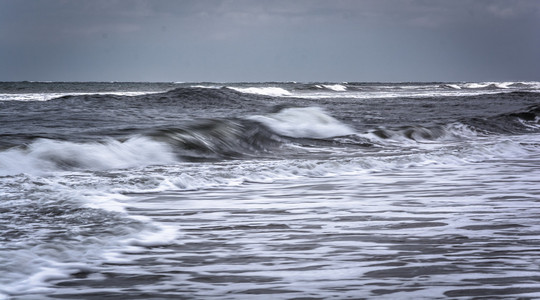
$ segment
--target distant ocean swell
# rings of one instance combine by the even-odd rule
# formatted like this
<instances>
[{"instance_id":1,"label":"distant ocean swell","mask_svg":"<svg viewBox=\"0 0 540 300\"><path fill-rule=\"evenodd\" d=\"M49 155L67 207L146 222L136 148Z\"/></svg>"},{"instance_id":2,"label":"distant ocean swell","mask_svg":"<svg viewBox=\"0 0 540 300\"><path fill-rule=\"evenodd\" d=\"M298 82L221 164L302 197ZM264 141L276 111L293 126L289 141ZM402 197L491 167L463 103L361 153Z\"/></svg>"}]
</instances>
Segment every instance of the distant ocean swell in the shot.
<instances>
[{"instance_id":1,"label":"distant ocean swell","mask_svg":"<svg viewBox=\"0 0 540 300\"><path fill-rule=\"evenodd\" d=\"M471 95L502 92L525 91L540 91L540 82L496 82L474 83L349 83L264 83L256 84L248 83L231 85L214 83L187 84L183 83L159 83L142 85L145 83L74 83L23 82L19 83L5 83L0 92L0 101L47 101L67 95L76 96L116 95L125 96L137 96L174 90L173 93L195 94L199 93L198 89L222 90L227 89L243 93L254 94L276 97L306 97L310 98L333 97L351 97L366 98L415 96L450 95Z\"/></svg>"}]
</instances>

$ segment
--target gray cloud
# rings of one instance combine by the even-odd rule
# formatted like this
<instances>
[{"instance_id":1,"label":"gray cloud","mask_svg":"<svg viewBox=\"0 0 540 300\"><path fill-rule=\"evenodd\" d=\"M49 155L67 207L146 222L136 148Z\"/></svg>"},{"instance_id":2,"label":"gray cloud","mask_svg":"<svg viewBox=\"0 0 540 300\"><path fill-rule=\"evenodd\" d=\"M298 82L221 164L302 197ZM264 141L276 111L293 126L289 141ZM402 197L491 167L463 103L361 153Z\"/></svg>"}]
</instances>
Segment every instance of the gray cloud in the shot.
<instances>
[{"instance_id":1,"label":"gray cloud","mask_svg":"<svg viewBox=\"0 0 540 300\"><path fill-rule=\"evenodd\" d=\"M160 1L126 0L120 1L0 0L0 80L82 80L203 81L256 81L279 80L313 81L317 80L352 81L540 80L540 2L521 0L511 1L467 0L449 1L391 0L349 1L286 1L282 0L254 1L241 0L205 1Z\"/></svg>"}]
</instances>

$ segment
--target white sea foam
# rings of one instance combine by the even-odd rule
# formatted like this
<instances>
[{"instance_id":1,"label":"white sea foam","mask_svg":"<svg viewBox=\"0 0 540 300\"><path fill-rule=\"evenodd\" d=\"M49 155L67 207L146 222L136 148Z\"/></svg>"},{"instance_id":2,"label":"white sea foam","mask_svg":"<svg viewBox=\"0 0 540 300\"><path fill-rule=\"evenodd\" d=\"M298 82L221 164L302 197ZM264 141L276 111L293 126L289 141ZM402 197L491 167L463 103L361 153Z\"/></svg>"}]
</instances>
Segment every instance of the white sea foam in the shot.
<instances>
[{"instance_id":1,"label":"white sea foam","mask_svg":"<svg viewBox=\"0 0 540 300\"><path fill-rule=\"evenodd\" d=\"M244 93L248 93L278 97L327 98L341 98L346 97L372 99L370 98L415 97L452 96L457 95L461 96L517 90L524 88L528 90L536 90L540 89L540 82L534 81L526 82L473 82L444 84L443 86L456 91L440 91L440 85L414 85L402 86L394 85L382 86L378 85L373 87L370 91L360 91L349 90L345 84L318 84L314 86L320 89L318 92L290 91L281 87L272 87L256 86L250 87L229 85L228 88ZM165 91L139 91L135 92L125 91L113 91L111 92L39 93L0 93L0 101L45 101L69 95L73 96L92 95L105 95L134 96L164 92ZM223 85L213 84L198 84L189 86L195 88L201 88L218 89L223 87ZM405 89L409 93L404 93ZM494 89L485 89L490 87Z\"/></svg>"},{"instance_id":2,"label":"white sea foam","mask_svg":"<svg viewBox=\"0 0 540 300\"><path fill-rule=\"evenodd\" d=\"M291 96L291 92L290 92L283 88L277 87L236 87L230 86L232 87L227 87L229 88L239 92L246 93L263 95L270 96L278 97L285 96Z\"/></svg>"},{"instance_id":3,"label":"white sea foam","mask_svg":"<svg viewBox=\"0 0 540 300\"><path fill-rule=\"evenodd\" d=\"M457 89L455 90L459 90L462 88L459 85L455 84L444 84L443 86L448 88Z\"/></svg>"},{"instance_id":4,"label":"white sea foam","mask_svg":"<svg viewBox=\"0 0 540 300\"><path fill-rule=\"evenodd\" d=\"M27 251L17 250L16 257L23 260L26 252L32 260L22 266L27 269L16 278L4 282L0 289L6 295L20 295L45 294L51 291L50 281L67 279L72 273L109 263L117 267L124 265L131 270L139 270L134 262L138 255L160 257L164 260L178 254L166 249L168 257L161 256L159 249L184 243L183 235L191 242L201 242L205 237L189 232L205 226L228 226L232 229L223 229L219 234L228 235L240 232L234 241L238 245L259 245L260 249L251 249L261 255L276 253L269 250L275 240L267 242L240 240L243 235L272 237L280 231L263 231L264 235L255 230L234 230L234 226L264 226L273 222L265 218L261 221L243 218L230 212L241 210L246 214L252 209L261 211L261 207L289 210L274 223L287 224L292 227L306 223L312 227L297 227L307 231L340 232L354 230L379 235L389 232L388 226L396 226L404 216L413 226L419 213L405 206L396 209L396 205L406 205L409 200L400 198L400 193L413 193L415 201L431 203L422 207L428 217L444 219L462 215L460 210L482 208L481 203L476 208L473 204L454 206L438 206L429 201L465 200L458 195L432 196L445 192L447 176L468 178L470 172L480 173L479 166L494 168L486 160L498 161L503 158L525 157L531 153L523 147L523 139L539 141L538 134L503 140L475 139L454 145L448 144L430 150L414 149L381 155L361 155L338 157L323 160L293 159L273 161L249 160L214 163L185 163L103 172L89 172L90 176L72 173L65 176L60 173L47 179L51 182L57 181L62 184L37 185L50 190L62 189L74 191L73 198L89 207L115 212L146 224L143 228L125 228L111 238L99 236L87 248L88 242L82 242L79 246L56 250L42 245ZM399 254L396 249L386 249L377 243L363 245L360 241L329 240L310 250L286 252L290 260L294 253L300 257L312 256L316 258L335 249L363 246L362 255ZM344 281L355 272L362 273L382 269L360 262L352 268L336 259L328 270L322 265L320 272L303 277L307 282L328 272L335 272L334 277ZM264 273L294 281L293 277L307 273L274 268L270 265L244 266L245 275L260 275ZM335 189L326 190L323 185L330 182L337 185L342 180L362 183L363 189L347 184L350 190L342 191L334 198ZM239 265L222 263L195 267L197 272L212 271L217 267L222 272L239 270ZM438 232L416 227L397 229L402 234L430 237ZM281 184L266 186L262 195L260 191L245 198L243 194L261 187L257 183L273 182L283 180ZM368 215L363 222L339 220L360 211ZM474 232L464 232L446 226L435 227L440 231L472 236ZM466 219L453 226L460 227L474 225L480 222ZM200 188L199 199L191 200L190 196L177 192L191 190L195 195ZM423 193L424 186L407 183L416 180L429 183L426 188L433 190ZM247 183L241 193L226 187ZM126 196L118 193L149 193L140 197ZM196 212L191 220L177 212ZM291 194L283 198L283 187L288 185ZM512 189L527 191L527 186L516 186ZM243 254L251 253L248 247L239 249ZM453 172L443 176L438 173L448 169ZM78 258L86 259L75 265L71 261ZM320 178L317 184L305 178ZM292 194L298 191L306 192L300 197ZM497 186L486 177L485 184ZM378 196L377 201L368 201L372 195ZM212 255L226 255L213 249ZM505 170L501 170L501 177L508 178ZM226 193L234 195L232 200L227 200ZM216 223L201 223L200 219ZM383 187L394 190L382 191ZM422 178L413 178L412 173ZM280 189L273 194L273 188ZM466 186L467 179L461 183Z\"/></svg>"},{"instance_id":5,"label":"white sea foam","mask_svg":"<svg viewBox=\"0 0 540 300\"><path fill-rule=\"evenodd\" d=\"M510 86L514 84L517 82L483 82L479 83L467 83L463 85L464 88L471 89L481 89L489 87L492 87L500 89L508 89L512 87Z\"/></svg>"},{"instance_id":6,"label":"white sea foam","mask_svg":"<svg viewBox=\"0 0 540 300\"><path fill-rule=\"evenodd\" d=\"M331 85L322 85L324 88L332 90L338 92L342 92L347 90L347 87L343 85L339 84L335 84Z\"/></svg>"},{"instance_id":7,"label":"white sea foam","mask_svg":"<svg viewBox=\"0 0 540 300\"><path fill-rule=\"evenodd\" d=\"M299 138L303 137L308 138L324 138L348 135L354 133L353 129L329 115L322 109L318 107L305 107L303 108L286 108L274 114L250 116L248 118L262 123L281 135Z\"/></svg>"},{"instance_id":8,"label":"white sea foam","mask_svg":"<svg viewBox=\"0 0 540 300\"><path fill-rule=\"evenodd\" d=\"M450 97L471 96L487 94L495 94L503 92L508 92L524 90L531 91L538 91L540 88L540 82L471 82L467 83L459 83L424 85L408 85L404 86L398 85L379 85L360 90L347 89L342 91L340 88L334 90L328 87L332 85L314 85L319 89L315 91L294 91L291 96L310 99L333 98L346 98L367 99L390 98L415 97L421 98L430 97Z\"/></svg>"},{"instance_id":9,"label":"white sea foam","mask_svg":"<svg viewBox=\"0 0 540 300\"><path fill-rule=\"evenodd\" d=\"M2 292L6 293L4 299L8 299L8 295L18 294L22 293L27 294L35 294L44 293L50 291L51 289L46 282L48 280L69 278L69 272L60 268L46 267L41 267L33 274L26 278L21 278L19 282L14 278L13 282L10 283L3 286L0 283L0 299L2 299ZM24 267L24 265L20 265L20 267Z\"/></svg>"},{"instance_id":10,"label":"white sea foam","mask_svg":"<svg viewBox=\"0 0 540 300\"><path fill-rule=\"evenodd\" d=\"M142 95L159 93L164 91L148 91L130 92L126 91L124 92L120 91L118 92L89 92L81 93L77 92L73 93L4 93L0 94L0 101L47 101L58 98L66 96L73 96L96 95L105 95L128 96L137 96Z\"/></svg>"},{"instance_id":11,"label":"white sea foam","mask_svg":"<svg viewBox=\"0 0 540 300\"><path fill-rule=\"evenodd\" d=\"M125 168L175 162L176 159L170 148L166 145L143 137L134 137L123 142L112 139L102 143L81 143L43 139L38 140L29 145L26 149L15 148L0 152L0 175L43 172L67 169L81 169L100 170Z\"/></svg>"},{"instance_id":12,"label":"white sea foam","mask_svg":"<svg viewBox=\"0 0 540 300\"><path fill-rule=\"evenodd\" d=\"M464 88L471 89L479 89L484 88L490 85L488 84L490 83L467 83L463 85Z\"/></svg>"},{"instance_id":13,"label":"white sea foam","mask_svg":"<svg viewBox=\"0 0 540 300\"><path fill-rule=\"evenodd\" d=\"M324 85L315 85L318 89L314 91L293 91L290 96L309 99L340 98L369 99L392 98L407 98L412 97L416 98L439 97L450 97L473 96L487 94L495 94L503 92L509 92L521 90L536 90L540 88L540 84L532 82L524 83L519 83L526 86L516 86L516 82L490 82L486 83L462 83L450 84L418 85L401 86L397 85L381 86L377 86L366 89L358 90L349 89L343 90L341 88L331 89Z\"/></svg>"},{"instance_id":14,"label":"white sea foam","mask_svg":"<svg viewBox=\"0 0 540 300\"><path fill-rule=\"evenodd\" d=\"M497 88L506 89L507 89L511 87L511 85L515 83L516 82L493 82L495 83L491 83L494 84Z\"/></svg>"},{"instance_id":15,"label":"white sea foam","mask_svg":"<svg viewBox=\"0 0 540 300\"><path fill-rule=\"evenodd\" d=\"M26 220L17 224L18 230L25 231L30 235L31 239L8 239L3 241L5 248L0 254L0 266L2 270L0 278L0 298L8 299L12 296L26 295L24 297L35 298L31 295L44 295L54 290L50 282L72 278L72 274L83 271L93 273L87 279L95 279L100 276L91 272L94 267L103 263L133 263L133 258L125 257L125 253L139 253L146 251L146 247L153 247L166 244L178 238L176 226L165 225L135 213L129 214L124 208L133 206L128 203L133 199L125 195L110 193L107 181L111 179L110 174L102 177L97 174L78 172L54 172L45 177L24 175L10 176L3 179L14 180L18 177L27 177L23 181L31 180L34 186L30 188L34 194L45 194L47 199L33 199L32 204L20 203L22 207L30 205L39 209L49 206L51 216L38 215L39 221ZM111 227L94 231L89 236L86 226L100 226L98 220L110 221ZM80 217L87 222L76 222L65 224L67 215L68 219ZM55 225L51 228L33 227L47 221ZM3 217L11 218L9 210L3 212ZM26 185L12 187L18 189L27 189ZM61 232L61 237L56 237L52 231ZM10 194L4 185L2 192ZM68 214L61 213L63 209L70 210ZM94 221L91 216L99 216ZM15 209L24 211L24 207ZM114 221L106 220L112 217Z\"/></svg>"},{"instance_id":16,"label":"white sea foam","mask_svg":"<svg viewBox=\"0 0 540 300\"><path fill-rule=\"evenodd\" d=\"M224 86L218 85L193 85L189 86L192 88L196 88L213 89L219 89L223 87Z\"/></svg>"}]
</instances>

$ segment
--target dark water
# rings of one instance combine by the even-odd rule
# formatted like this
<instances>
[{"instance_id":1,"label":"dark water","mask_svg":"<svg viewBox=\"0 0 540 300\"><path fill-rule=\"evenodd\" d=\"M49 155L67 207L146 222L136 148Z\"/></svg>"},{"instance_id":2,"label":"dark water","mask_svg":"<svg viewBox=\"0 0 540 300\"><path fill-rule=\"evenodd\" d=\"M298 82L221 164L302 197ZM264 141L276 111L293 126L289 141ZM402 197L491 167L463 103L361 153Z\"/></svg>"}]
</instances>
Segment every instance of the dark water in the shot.
<instances>
[{"instance_id":1,"label":"dark water","mask_svg":"<svg viewBox=\"0 0 540 300\"><path fill-rule=\"evenodd\" d=\"M21 83L0 83L0 298L98 299L109 298L148 299L242 299L475 298L540 298L540 83L235 83Z\"/></svg>"}]
</instances>

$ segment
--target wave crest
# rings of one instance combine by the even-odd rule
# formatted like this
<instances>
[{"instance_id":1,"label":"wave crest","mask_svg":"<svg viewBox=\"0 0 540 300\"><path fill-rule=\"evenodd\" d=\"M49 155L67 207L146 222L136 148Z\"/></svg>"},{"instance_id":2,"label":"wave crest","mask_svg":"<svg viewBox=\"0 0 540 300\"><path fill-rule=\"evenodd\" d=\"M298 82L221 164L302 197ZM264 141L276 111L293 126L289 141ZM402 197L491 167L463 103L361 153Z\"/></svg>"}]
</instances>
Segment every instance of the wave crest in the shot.
<instances>
[{"instance_id":1,"label":"wave crest","mask_svg":"<svg viewBox=\"0 0 540 300\"><path fill-rule=\"evenodd\" d=\"M82 143L44 139L36 140L25 148L14 148L0 153L0 175L6 175L24 173L33 173L47 171L82 169L98 170L117 169L168 163L177 161L172 151L166 144L160 143L144 137L134 137L125 141L111 140L100 143Z\"/></svg>"},{"instance_id":2,"label":"wave crest","mask_svg":"<svg viewBox=\"0 0 540 300\"><path fill-rule=\"evenodd\" d=\"M282 139L266 128L253 121L238 119L206 119L197 121L182 127L176 127L162 128L150 133L153 138L171 145L178 155L185 160L200 160L217 159L238 158L247 155L252 155L264 153L276 147L282 143Z\"/></svg>"},{"instance_id":3,"label":"wave crest","mask_svg":"<svg viewBox=\"0 0 540 300\"><path fill-rule=\"evenodd\" d=\"M480 131L488 133L496 133L515 134L532 132L536 132L540 131L540 105L534 105L525 110L507 113L485 118L473 118L467 121L468 124Z\"/></svg>"},{"instance_id":4,"label":"wave crest","mask_svg":"<svg viewBox=\"0 0 540 300\"><path fill-rule=\"evenodd\" d=\"M293 95L289 91L283 88L277 87L228 87L228 90L229 89L243 93L255 94L276 97L289 96Z\"/></svg>"},{"instance_id":5,"label":"wave crest","mask_svg":"<svg viewBox=\"0 0 540 300\"><path fill-rule=\"evenodd\" d=\"M322 109L318 107L292 107L285 108L275 113L264 115L249 116L249 119L262 123L281 135L296 138L326 138L349 135L355 133L353 129L329 115Z\"/></svg>"}]
</instances>

